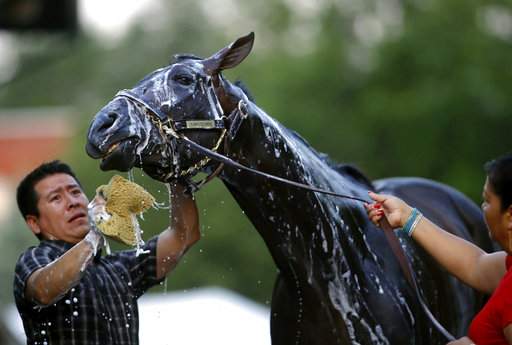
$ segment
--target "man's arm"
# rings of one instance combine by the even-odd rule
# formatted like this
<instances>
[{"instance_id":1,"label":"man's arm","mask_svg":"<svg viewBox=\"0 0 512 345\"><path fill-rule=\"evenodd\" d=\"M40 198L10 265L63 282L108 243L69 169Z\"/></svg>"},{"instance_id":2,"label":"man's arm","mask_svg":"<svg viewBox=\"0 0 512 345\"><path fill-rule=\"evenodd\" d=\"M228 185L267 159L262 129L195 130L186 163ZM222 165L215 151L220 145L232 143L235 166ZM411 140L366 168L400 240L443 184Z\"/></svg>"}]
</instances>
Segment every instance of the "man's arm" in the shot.
<instances>
[{"instance_id":1,"label":"man's arm","mask_svg":"<svg viewBox=\"0 0 512 345\"><path fill-rule=\"evenodd\" d=\"M195 243L200 239L199 220L197 207L193 196L186 193L184 187L178 183L170 183L171 200L170 213L170 227L161 233L158 238L157 245L157 279L161 279L174 268L185 252Z\"/></svg>"},{"instance_id":2,"label":"man's arm","mask_svg":"<svg viewBox=\"0 0 512 345\"><path fill-rule=\"evenodd\" d=\"M47 306L55 302L59 297L63 295L77 283L81 277L84 269L91 260L94 254L95 248L100 240L100 235L91 230L86 237L63 255L44 267L38 269L31 274L27 280L25 291L25 297L41 305Z\"/></svg>"}]
</instances>

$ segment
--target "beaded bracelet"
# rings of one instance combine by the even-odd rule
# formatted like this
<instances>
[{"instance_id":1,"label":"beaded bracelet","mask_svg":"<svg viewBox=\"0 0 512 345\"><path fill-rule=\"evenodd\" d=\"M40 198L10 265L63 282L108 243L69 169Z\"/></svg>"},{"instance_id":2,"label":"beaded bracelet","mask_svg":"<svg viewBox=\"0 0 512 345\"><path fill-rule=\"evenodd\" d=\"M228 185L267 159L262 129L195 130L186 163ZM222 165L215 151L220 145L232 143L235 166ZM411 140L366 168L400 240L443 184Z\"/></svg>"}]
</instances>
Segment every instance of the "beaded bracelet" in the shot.
<instances>
[{"instance_id":1,"label":"beaded bracelet","mask_svg":"<svg viewBox=\"0 0 512 345\"><path fill-rule=\"evenodd\" d=\"M423 216L421 212L420 212L415 208L413 208L411 213L405 224L402 229L404 231L409 235L407 236L412 236L412 234L415 228Z\"/></svg>"}]
</instances>

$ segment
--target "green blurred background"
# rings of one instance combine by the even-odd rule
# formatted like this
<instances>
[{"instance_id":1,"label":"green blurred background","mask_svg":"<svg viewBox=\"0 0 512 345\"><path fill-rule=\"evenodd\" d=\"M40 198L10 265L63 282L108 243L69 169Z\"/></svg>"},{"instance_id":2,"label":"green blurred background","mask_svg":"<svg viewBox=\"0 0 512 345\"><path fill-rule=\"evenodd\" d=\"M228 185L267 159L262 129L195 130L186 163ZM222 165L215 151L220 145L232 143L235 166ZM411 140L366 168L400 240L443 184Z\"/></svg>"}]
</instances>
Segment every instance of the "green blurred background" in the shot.
<instances>
[{"instance_id":1,"label":"green blurred background","mask_svg":"<svg viewBox=\"0 0 512 345\"><path fill-rule=\"evenodd\" d=\"M237 68L225 74L231 80L241 79L248 86L260 107L286 126L297 131L317 149L337 161L355 164L372 179L394 176L422 176L446 183L462 191L479 204L484 177L482 166L485 161L508 152L512 102L510 95L512 88L512 1L482 0L354 0L178 1L158 1L155 9L124 31L122 38L110 42L81 29L74 35L25 33L12 35L18 50L17 72L0 87L0 109L10 109L64 106L73 108L75 132L71 145L61 158L73 166L90 197L98 185L106 183L112 174L99 171L98 163L87 156L84 149L87 127L94 114L120 89L130 87L147 73L169 62L173 54L186 52L208 56L238 37L254 30L256 39L252 54ZM154 292L177 290L185 291L206 285L216 285L232 289L261 303L269 304L276 269L262 240L222 184L216 180L196 194L200 211L202 239L187 255L163 285L155 287ZM18 255L28 246L37 243L14 209L0 231L0 304L12 303L12 271ZM150 210L141 224L146 239L168 226L166 210ZM149 189L160 202L168 202L167 189L134 170L135 181Z\"/></svg>"}]
</instances>

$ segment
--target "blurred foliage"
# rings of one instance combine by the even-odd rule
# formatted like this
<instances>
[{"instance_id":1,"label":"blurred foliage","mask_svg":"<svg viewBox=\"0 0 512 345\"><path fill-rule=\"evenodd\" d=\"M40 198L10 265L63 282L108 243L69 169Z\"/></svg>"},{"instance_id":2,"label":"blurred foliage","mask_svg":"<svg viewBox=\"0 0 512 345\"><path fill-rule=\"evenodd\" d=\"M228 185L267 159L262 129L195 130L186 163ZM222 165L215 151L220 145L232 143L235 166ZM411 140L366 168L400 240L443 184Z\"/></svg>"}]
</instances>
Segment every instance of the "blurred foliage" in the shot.
<instances>
[{"instance_id":1,"label":"blurred foliage","mask_svg":"<svg viewBox=\"0 0 512 345\"><path fill-rule=\"evenodd\" d=\"M506 141L510 127L512 71L509 61L512 51L512 1L441 0L419 1L380 0L306 1L278 0L242 3L216 0L206 4L196 0L184 2L166 2L168 18L159 29L135 28L121 44L107 48L84 34L71 42L64 38L19 37L20 46L33 48L22 56L21 70L16 79L0 89L0 106L5 107L33 107L53 105L75 105L81 115L76 121L78 132L66 160L74 166L89 195L112 174L99 171L98 162L86 157L84 146L87 127L92 117L119 89L129 87L146 74L169 61L173 54L189 52L204 56L210 55L237 37L255 30L256 40L252 55L240 66L226 74L231 80L242 79L249 88L260 106L286 126L297 131L316 148L341 162L355 163L372 179L394 176L423 176L452 185L479 202L484 177L482 163L510 150ZM276 269L262 240L221 183L217 181L205 187L197 196L201 217L202 240L190 251L162 287L155 287L156 291L185 290L204 285L222 285L265 303L270 300ZM142 225L146 239L168 226L165 211L150 211ZM162 203L168 199L165 187L136 172L135 180L148 188ZM20 253L27 241L16 234L26 230L16 221L9 236L19 239L1 242L3 247L16 245ZM3 273L4 291L9 291L11 278ZM16 254L8 261L10 273Z\"/></svg>"}]
</instances>

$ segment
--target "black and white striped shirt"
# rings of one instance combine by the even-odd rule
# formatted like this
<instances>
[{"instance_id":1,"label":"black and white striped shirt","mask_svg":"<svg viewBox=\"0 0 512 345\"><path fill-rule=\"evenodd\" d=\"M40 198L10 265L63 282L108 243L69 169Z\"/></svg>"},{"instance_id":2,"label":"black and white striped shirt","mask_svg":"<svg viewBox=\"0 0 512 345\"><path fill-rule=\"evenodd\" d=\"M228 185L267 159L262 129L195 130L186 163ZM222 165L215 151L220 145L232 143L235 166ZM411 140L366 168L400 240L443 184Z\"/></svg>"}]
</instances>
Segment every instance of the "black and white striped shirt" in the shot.
<instances>
[{"instance_id":1,"label":"black and white striped shirt","mask_svg":"<svg viewBox=\"0 0 512 345\"><path fill-rule=\"evenodd\" d=\"M138 344L138 315L137 300L147 289L161 281L156 279L156 250L157 238L155 237L146 243L143 249L149 252L136 256L135 250L122 251L105 256L97 255L85 271L78 284L71 289L55 303L46 307L37 306L34 302L25 298L24 294L26 282L31 273L55 260L74 245L61 241L41 241L38 246L27 249L19 258L15 268L14 291L15 301L23 322L28 345L54 345L59 344L80 345L85 344L114 345Z\"/></svg>"}]
</instances>

